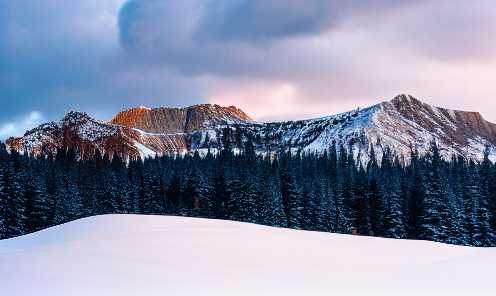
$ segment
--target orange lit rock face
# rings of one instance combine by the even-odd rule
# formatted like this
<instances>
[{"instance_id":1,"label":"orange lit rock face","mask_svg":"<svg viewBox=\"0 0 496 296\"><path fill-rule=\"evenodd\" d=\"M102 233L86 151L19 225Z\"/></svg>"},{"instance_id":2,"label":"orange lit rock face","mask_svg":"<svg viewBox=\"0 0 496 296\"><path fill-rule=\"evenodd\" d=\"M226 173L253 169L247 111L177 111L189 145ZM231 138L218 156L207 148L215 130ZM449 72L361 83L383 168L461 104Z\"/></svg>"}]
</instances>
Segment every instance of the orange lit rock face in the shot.
<instances>
[{"instance_id":1,"label":"orange lit rock face","mask_svg":"<svg viewBox=\"0 0 496 296\"><path fill-rule=\"evenodd\" d=\"M152 108L154 109L140 107L120 112L108 123L139 129L148 133L170 134L185 133L189 133L202 130L206 124L253 122L253 120L242 111L233 106L227 107L223 107L216 105L204 104L202 105L196 105L185 108Z\"/></svg>"}]
</instances>

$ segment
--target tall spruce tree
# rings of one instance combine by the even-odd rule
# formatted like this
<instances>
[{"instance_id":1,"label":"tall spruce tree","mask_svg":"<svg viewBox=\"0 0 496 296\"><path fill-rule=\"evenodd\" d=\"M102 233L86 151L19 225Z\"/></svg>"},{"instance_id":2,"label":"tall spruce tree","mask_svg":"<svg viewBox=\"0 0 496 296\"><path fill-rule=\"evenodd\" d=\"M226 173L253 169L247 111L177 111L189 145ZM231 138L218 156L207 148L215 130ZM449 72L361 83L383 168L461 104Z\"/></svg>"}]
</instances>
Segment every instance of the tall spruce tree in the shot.
<instances>
[{"instance_id":1,"label":"tall spruce tree","mask_svg":"<svg viewBox=\"0 0 496 296\"><path fill-rule=\"evenodd\" d=\"M280 161L279 176L281 187L281 196L288 227L293 228L302 229L303 217L302 195L300 189L295 180L291 167L295 164L292 160L298 161L297 159L293 159L289 153L285 153L280 156Z\"/></svg>"},{"instance_id":2,"label":"tall spruce tree","mask_svg":"<svg viewBox=\"0 0 496 296\"><path fill-rule=\"evenodd\" d=\"M437 144L433 141L424 170L426 174L425 188L424 197L421 204L422 208L421 221L421 229L420 238L437 241L446 241L449 236L450 225L449 214L449 206L445 191L441 179L442 162Z\"/></svg>"},{"instance_id":3,"label":"tall spruce tree","mask_svg":"<svg viewBox=\"0 0 496 296\"><path fill-rule=\"evenodd\" d=\"M410 165L407 171L408 178L407 181L408 186L407 215L407 221L406 225L407 235L408 238L417 239L423 237L422 231L423 219L422 221L423 203L425 197L424 180L424 173L421 159L418 158L418 153L412 149L411 154Z\"/></svg>"},{"instance_id":4,"label":"tall spruce tree","mask_svg":"<svg viewBox=\"0 0 496 296\"><path fill-rule=\"evenodd\" d=\"M24 195L22 189L21 180L19 172L19 166L17 172L15 162L19 160L19 155L15 150L10 154L2 147L0 147L0 238L2 239L16 236L24 234L26 232L25 225L25 208Z\"/></svg>"}]
</instances>

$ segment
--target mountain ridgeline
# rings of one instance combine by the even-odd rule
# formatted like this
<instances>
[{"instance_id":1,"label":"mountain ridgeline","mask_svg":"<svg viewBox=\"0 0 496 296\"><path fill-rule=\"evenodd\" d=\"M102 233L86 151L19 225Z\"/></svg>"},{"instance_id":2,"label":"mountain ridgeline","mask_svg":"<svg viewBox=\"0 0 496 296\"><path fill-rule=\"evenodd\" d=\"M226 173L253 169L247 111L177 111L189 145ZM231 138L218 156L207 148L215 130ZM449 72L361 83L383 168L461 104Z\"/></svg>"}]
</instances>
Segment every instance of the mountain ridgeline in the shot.
<instances>
[{"instance_id":1,"label":"mountain ridgeline","mask_svg":"<svg viewBox=\"0 0 496 296\"><path fill-rule=\"evenodd\" d=\"M282 152L297 152L322 153L329 150L333 144L345 147L356 159L365 164L370 160L371 148L380 159L386 150L392 159L405 164L409 161L411 151L415 151L422 155L426 154L432 142L436 142L440 150L441 157L446 160L459 156L469 160L481 161L487 147L491 161L496 159L496 125L487 121L477 112L458 111L435 107L423 103L409 95L398 95L393 100L362 109L316 119L280 122L256 123L241 110L233 106L228 107L206 104L182 108L150 108L140 107L120 112L108 123L91 118L83 112L70 111L60 122L47 123L27 132L23 137L8 139L6 143L12 149L36 155L50 153L56 154L57 149L74 149L79 159L90 159L97 148L103 156L106 152L111 158L115 152L123 159L134 159L139 156L144 157L165 154L194 154L197 150L202 156L208 152L216 154L225 148L241 151L248 138L252 139L255 151L259 154L272 157Z\"/></svg>"},{"instance_id":2,"label":"mountain ridgeline","mask_svg":"<svg viewBox=\"0 0 496 296\"><path fill-rule=\"evenodd\" d=\"M6 144L0 143L0 239L14 237L87 216L116 213L161 214L226 219L289 228L350 234L355 229L359 235L430 240L439 242L475 246L496 246L496 165L490 159L495 156L496 126L484 120L479 113L448 110L427 105L410 96L400 95L392 100L368 108L316 119L285 122L257 123L236 107L222 107L215 105L198 105L183 109L169 108L150 109L141 107L121 112L108 123L91 118L84 112L72 111L59 122L47 123L25 133L23 137L9 139Z\"/></svg>"},{"instance_id":3,"label":"mountain ridgeline","mask_svg":"<svg viewBox=\"0 0 496 296\"><path fill-rule=\"evenodd\" d=\"M216 105L205 104L184 108L153 108L140 107L120 112L112 119L109 123L138 129L148 133L165 134L190 133L202 130L209 123L236 123L253 122L253 120L242 111L234 106L227 107L223 107Z\"/></svg>"}]
</instances>

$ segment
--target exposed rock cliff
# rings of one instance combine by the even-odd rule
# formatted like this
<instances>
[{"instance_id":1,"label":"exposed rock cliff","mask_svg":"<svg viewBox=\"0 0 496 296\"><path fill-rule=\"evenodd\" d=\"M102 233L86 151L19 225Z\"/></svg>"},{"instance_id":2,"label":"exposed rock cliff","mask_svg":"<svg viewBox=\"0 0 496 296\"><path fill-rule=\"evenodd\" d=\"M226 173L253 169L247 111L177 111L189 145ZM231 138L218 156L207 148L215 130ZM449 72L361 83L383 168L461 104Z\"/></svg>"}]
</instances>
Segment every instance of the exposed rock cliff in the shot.
<instances>
[{"instance_id":1,"label":"exposed rock cliff","mask_svg":"<svg viewBox=\"0 0 496 296\"><path fill-rule=\"evenodd\" d=\"M496 144L496 125L487 121L481 116L479 112L473 112L453 110L436 107L423 103L411 96L399 95L388 104L383 104L386 110L392 106L407 120L415 123L431 133L438 134L442 142L446 144L467 145L469 144L468 140L480 137L484 139L492 144Z\"/></svg>"},{"instance_id":2,"label":"exposed rock cliff","mask_svg":"<svg viewBox=\"0 0 496 296\"><path fill-rule=\"evenodd\" d=\"M204 104L202 105L196 105L185 108L150 108L140 107L120 112L108 123L136 128L149 133L170 134L195 132L203 129L205 125L214 124L230 124L246 122L252 122L254 121L241 110L233 106L227 107L222 107L218 105Z\"/></svg>"}]
</instances>

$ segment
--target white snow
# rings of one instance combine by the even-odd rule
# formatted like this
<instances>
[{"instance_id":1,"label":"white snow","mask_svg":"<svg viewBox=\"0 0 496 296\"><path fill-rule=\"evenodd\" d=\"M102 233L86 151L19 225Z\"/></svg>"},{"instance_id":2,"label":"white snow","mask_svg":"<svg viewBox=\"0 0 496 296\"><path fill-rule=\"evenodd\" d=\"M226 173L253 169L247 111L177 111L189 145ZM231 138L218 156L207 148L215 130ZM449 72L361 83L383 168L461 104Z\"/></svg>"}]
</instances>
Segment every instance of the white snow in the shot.
<instances>
[{"instance_id":1,"label":"white snow","mask_svg":"<svg viewBox=\"0 0 496 296\"><path fill-rule=\"evenodd\" d=\"M207 155L209 151L211 155L217 155L219 152L220 151L216 148L200 148L202 149L197 149L198 152L200 157L203 158L207 156L205 155Z\"/></svg>"},{"instance_id":2,"label":"white snow","mask_svg":"<svg viewBox=\"0 0 496 296\"><path fill-rule=\"evenodd\" d=\"M282 229L237 222L180 217L127 215L108 215L82 219L24 236L0 241L0 296L15 295L496 295L496 248L479 248L455 246L432 242L389 239Z\"/></svg>"},{"instance_id":3,"label":"white snow","mask_svg":"<svg viewBox=\"0 0 496 296\"><path fill-rule=\"evenodd\" d=\"M133 130L140 133L141 134L145 135L158 136L167 136L184 135L189 135L186 133L152 133L141 130L137 128L130 128Z\"/></svg>"},{"instance_id":4,"label":"white snow","mask_svg":"<svg viewBox=\"0 0 496 296\"><path fill-rule=\"evenodd\" d=\"M144 159L150 157L155 157L157 153L135 140L133 140L135 146L138 150L142 159Z\"/></svg>"}]
</instances>

